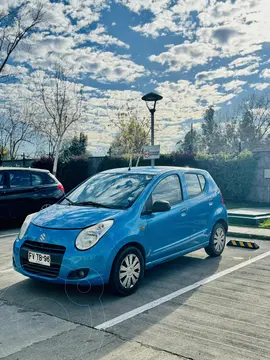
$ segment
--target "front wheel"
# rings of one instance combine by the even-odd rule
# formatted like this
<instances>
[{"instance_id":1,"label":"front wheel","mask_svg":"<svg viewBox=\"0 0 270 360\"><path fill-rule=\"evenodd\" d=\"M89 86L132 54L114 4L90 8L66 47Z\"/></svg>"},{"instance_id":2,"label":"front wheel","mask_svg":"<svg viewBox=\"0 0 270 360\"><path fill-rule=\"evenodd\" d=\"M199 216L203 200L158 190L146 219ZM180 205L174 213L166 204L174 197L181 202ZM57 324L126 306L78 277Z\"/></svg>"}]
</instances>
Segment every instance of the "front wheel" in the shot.
<instances>
[{"instance_id":1,"label":"front wheel","mask_svg":"<svg viewBox=\"0 0 270 360\"><path fill-rule=\"evenodd\" d=\"M212 233L209 244L205 249L206 253L210 256L212 257L216 257L221 255L225 247L226 241L226 232L224 227L221 223L217 223L214 227Z\"/></svg>"},{"instance_id":2,"label":"front wheel","mask_svg":"<svg viewBox=\"0 0 270 360\"><path fill-rule=\"evenodd\" d=\"M122 296L128 296L136 291L144 275L144 259L139 249L133 246L129 246L122 251L117 257L114 263L111 274L110 284L113 291L115 293Z\"/></svg>"}]
</instances>

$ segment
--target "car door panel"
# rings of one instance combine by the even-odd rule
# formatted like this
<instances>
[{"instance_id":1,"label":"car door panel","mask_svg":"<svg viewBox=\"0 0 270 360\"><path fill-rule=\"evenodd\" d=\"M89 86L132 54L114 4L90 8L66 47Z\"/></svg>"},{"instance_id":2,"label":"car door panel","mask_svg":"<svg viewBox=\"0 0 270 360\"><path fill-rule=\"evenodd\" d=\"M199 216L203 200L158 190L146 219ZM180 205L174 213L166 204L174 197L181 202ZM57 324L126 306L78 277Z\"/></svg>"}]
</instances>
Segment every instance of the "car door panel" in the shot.
<instances>
[{"instance_id":1,"label":"car door panel","mask_svg":"<svg viewBox=\"0 0 270 360\"><path fill-rule=\"evenodd\" d=\"M11 217L16 218L23 218L30 213L32 213L34 208L33 203L33 194L34 190L31 184L30 172L26 171L16 170L9 170L9 176L8 183L9 185L7 189L8 203L9 212Z\"/></svg>"},{"instance_id":2,"label":"car door panel","mask_svg":"<svg viewBox=\"0 0 270 360\"><path fill-rule=\"evenodd\" d=\"M198 176L200 174L192 173L185 174L185 178L187 193L189 198L187 202L190 214L190 218L189 227L192 232L192 237L191 241L194 246L198 245L203 244L208 241L209 235L209 222L211 218L212 213L214 210L214 195L209 192L209 185L206 178L204 184L200 183ZM188 177L191 177L189 182Z\"/></svg>"},{"instance_id":3,"label":"car door panel","mask_svg":"<svg viewBox=\"0 0 270 360\"><path fill-rule=\"evenodd\" d=\"M150 249L149 260L150 262L165 258L178 252L186 246L188 246L188 240L191 235L188 228L188 223L189 211L186 204L183 200L182 190L179 176L175 174L174 175L170 175L161 180L154 190L151 196L153 197L151 203L154 203L155 199L175 202L169 211L161 213L154 213L144 216L147 224L145 233L147 241L149 244ZM157 189L160 185L158 196L155 196L155 189ZM171 178L177 176L178 186L175 179ZM169 182L169 178L171 182L171 186ZM172 180L175 183L172 185Z\"/></svg>"},{"instance_id":4,"label":"car door panel","mask_svg":"<svg viewBox=\"0 0 270 360\"><path fill-rule=\"evenodd\" d=\"M6 219L9 213L8 206L7 185L7 175L6 171L0 171L0 219Z\"/></svg>"}]
</instances>

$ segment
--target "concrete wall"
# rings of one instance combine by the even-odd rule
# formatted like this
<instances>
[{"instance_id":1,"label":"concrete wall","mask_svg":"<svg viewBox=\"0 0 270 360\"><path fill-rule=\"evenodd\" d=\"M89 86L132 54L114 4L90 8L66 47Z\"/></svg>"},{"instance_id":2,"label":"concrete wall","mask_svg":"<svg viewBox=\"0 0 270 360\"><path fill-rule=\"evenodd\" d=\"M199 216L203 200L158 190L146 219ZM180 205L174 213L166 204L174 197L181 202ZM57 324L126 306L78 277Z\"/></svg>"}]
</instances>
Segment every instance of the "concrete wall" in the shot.
<instances>
[{"instance_id":1,"label":"concrete wall","mask_svg":"<svg viewBox=\"0 0 270 360\"><path fill-rule=\"evenodd\" d=\"M257 162L257 167L254 171L254 178L253 185L248 196L248 200L255 202L270 203L270 178L265 178L265 169L270 169L270 151L259 151L254 153L255 158L256 156Z\"/></svg>"}]
</instances>

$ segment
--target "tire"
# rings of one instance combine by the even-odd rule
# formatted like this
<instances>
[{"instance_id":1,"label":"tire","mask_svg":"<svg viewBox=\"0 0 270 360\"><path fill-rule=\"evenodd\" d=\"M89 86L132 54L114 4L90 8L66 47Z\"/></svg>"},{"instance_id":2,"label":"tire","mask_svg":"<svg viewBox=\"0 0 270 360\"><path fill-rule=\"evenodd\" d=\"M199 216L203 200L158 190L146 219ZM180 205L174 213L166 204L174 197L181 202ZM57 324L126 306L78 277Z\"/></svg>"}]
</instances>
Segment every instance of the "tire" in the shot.
<instances>
[{"instance_id":1,"label":"tire","mask_svg":"<svg viewBox=\"0 0 270 360\"><path fill-rule=\"evenodd\" d=\"M226 243L226 232L224 226L220 223L216 223L214 227L213 228L211 236L209 245L205 248L206 253L210 256L213 257L217 257L221 255L224 250Z\"/></svg>"},{"instance_id":2,"label":"tire","mask_svg":"<svg viewBox=\"0 0 270 360\"><path fill-rule=\"evenodd\" d=\"M144 259L142 254L139 249L133 246L128 246L121 251L118 255L114 262L111 273L110 282L110 286L113 292L118 295L122 296L126 296L130 295L136 291L144 275ZM126 267L127 271L123 271ZM121 279L120 274L122 277Z\"/></svg>"}]
</instances>

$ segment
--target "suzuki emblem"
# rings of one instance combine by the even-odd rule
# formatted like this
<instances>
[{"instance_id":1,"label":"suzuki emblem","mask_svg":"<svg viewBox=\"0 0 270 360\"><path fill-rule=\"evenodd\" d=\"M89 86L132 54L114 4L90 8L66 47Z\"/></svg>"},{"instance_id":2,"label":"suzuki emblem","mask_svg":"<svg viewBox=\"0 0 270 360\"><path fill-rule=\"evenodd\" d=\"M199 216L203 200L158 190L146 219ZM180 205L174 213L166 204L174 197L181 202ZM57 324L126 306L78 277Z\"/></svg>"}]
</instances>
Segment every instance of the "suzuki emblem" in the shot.
<instances>
[{"instance_id":1,"label":"suzuki emblem","mask_svg":"<svg viewBox=\"0 0 270 360\"><path fill-rule=\"evenodd\" d=\"M41 233L39 240L41 241L45 241L46 237L46 235L44 232L42 235Z\"/></svg>"}]
</instances>

